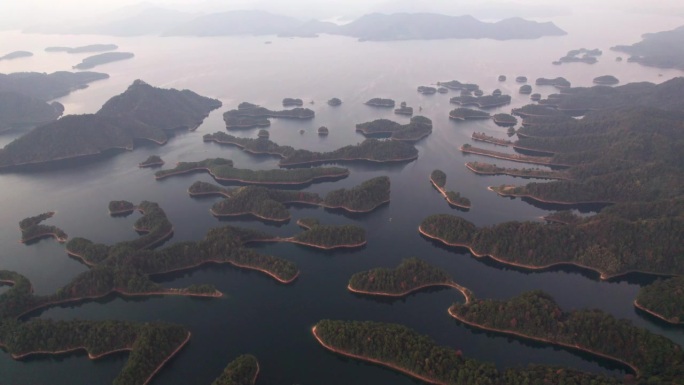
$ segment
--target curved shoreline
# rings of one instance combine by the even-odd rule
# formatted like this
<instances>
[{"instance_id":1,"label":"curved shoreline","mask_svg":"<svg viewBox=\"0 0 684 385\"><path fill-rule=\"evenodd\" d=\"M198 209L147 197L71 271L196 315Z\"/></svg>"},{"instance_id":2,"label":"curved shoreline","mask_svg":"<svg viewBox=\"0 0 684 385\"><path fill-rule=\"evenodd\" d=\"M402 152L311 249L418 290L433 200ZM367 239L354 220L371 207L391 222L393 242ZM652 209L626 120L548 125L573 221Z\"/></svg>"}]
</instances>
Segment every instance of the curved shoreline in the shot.
<instances>
[{"instance_id":1,"label":"curved shoreline","mask_svg":"<svg viewBox=\"0 0 684 385\"><path fill-rule=\"evenodd\" d=\"M540 165L554 167L559 167L568 168L572 165L557 163L553 163L550 158L548 161L542 160L538 160L527 158L522 158L514 154L510 154L496 153L480 149L474 147L466 148L463 145L459 148L461 152L473 154L499 159L506 160L514 162Z\"/></svg>"},{"instance_id":2,"label":"curved shoreline","mask_svg":"<svg viewBox=\"0 0 684 385\"><path fill-rule=\"evenodd\" d=\"M572 178L566 177L562 177L529 175L511 172L503 171L502 172L492 171L491 172L478 170L474 168L468 163L472 162L466 162L465 165L470 171L478 175L505 175L514 177L518 177L526 179L538 179L561 180L573 180Z\"/></svg>"},{"instance_id":3,"label":"curved shoreline","mask_svg":"<svg viewBox=\"0 0 684 385\"><path fill-rule=\"evenodd\" d=\"M468 206L454 202L450 200L447 193L445 189L438 186L434 180L430 176L430 181L432 184L440 193L450 205L458 207L464 209L470 209L471 207L472 206Z\"/></svg>"},{"instance_id":4,"label":"curved shoreline","mask_svg":"<svg viewBox=\"0 0 684 385\"><path fill-rule=\"evenodd\" d=\"M160 176L155 176L155 179L160 180L168 177L185 174L196 171L205 171L210 174L211 177L217 181L230 182L235 182L254 185L304 185L312 183L317 180L324 179L332 179L341 178L349 176L350 172L348 171L341 173L328 175L316 176L304 181L297 181L293 182L285 181L250 181L234 178L224 178L216 176L209 168L203 167L174 172Z\"/></svg>"},{"instance_id":5,"label":"curved shoreline","mask_svg":"<svg viewBox=\"0 0 684 385\"><path fill-rule=\"evenodd\" d=\"M565 265L573 266L585 269L599 273L601 280L606 280L636 272L640 273L656 275L666 275L664 274L654 273L639 271L629 271L617 274L610 275L594 267L587 266L572 262L557 262L542 266L536 265L530 265L512 262L490 254L481 254L477 252L469 245L462 243L451 243L441 238L427 233L419 226L418 231L424 236L433 240L439 241L445 245L453 247L460 247L468 249L472 255L478 258L488 257L502 264L530 270L543 270Z\"/></svg>"},{"instance_id":6,"label":"curved shoreline","mask_svg":"<svg viewBox=\"0 0 684 385\"><path fill-rule=\"evenodd\" d=\"M684 325L684 321L676 322L674 322L662 315L645 307L644 305L639 304L637 299L633 300L633 305L638 309L671 325Z\"/></svg>"},{"instance_id":7,"label":"curved shoreline","mask_svg":"<svg viewBox=\"0 0 684 385\"><path fill-rule=\"evenodd\" d=\"M450 287L455 289L461 292L465 299L465 305L469 305L472 300L471 292L466 288L452 281L450 282L446 282L430 283L419 286L399 293L395 293L372 291L367 291L353 288L349 283L347 289L352 292L358 294L370 295L375 296L398 297L403 297L423 289L431 287Z\"/></svg>"},{"instance_id":8,"label":"curved shoreline","mask_svg":"<svg viewBox=\"0 0 684 385\"><path fill-rule=\"evenodd\" d=\"M158 162L144 163L139 163L138 166L140 168L146 168L162 166L166 163L164 161L160 161Z\"/></svg>"},{"instance_id":9,"label":"curved shoreline","mask_svg":"<svg viewBox=\"0 0 684 385\"><path fill-rule=\"evenodd\" d=\"M568 343L546 339L508 330L489 327L469 321L454 313L453 313L449 307L448 312L449 315L460 322L475 328L487 331L510 335L518 337L522 339L526 339L558 346L587 353L622 364L631 369L636 375L638 378L640 371L636 367L629 363L618 358L577 345L573 345Z\"/></svg>"},{"instance_id":10,"label":"curved shoreline","mask_svg":"<svg viewBox=\"0 0 684 385\"><path fill-rule=\"evenodd\" d=\"M319 245L311 243L295 240L294 237L289 237L285 238L279 237L267 239L250 240L245 242L246 243L271 242L283 242L297 244L319 249L327 250L331 250L341 248L358 248L366 245L368 241L364 241L356 244L344 244L329 246Z\"/></svg>"},{"instance_id":11,"label":"curved shoreline","mask_svg":"<svg viewBox=\"0 0 684 385\"><path fill-rule=\"evenodd\" d=\"M186 338L177 349L172 352L151 374L143 384L143 385L147 385L152 379L161 369L164 365L178 353L189 341L191 337L192 333L188 331L187 337Z\"/></svg>"},{"instance_id":12,"label":"curved shoreline","mask_svg":"<svg viewBox=\"0 0 684 385\"><path fill-rule=\"evenodd\" d=\"M409 370L387 362L372 358L354 354L334 347L325 343L318 334L316 330L317 325L312 328L312 334L319 344L330 351L345 356L377 364L384 366L425 382L436 385L448 385L447 383L434 379L429 378L410 371Z\"/></svg>"},{"instance_id":13,"label":"curved shoreline","mask_svg":"<svg viewBox=\"0 0 684 385\"><path fill-rule=\"evenodd\" d=\"M191 270L206 264L212 263L217 264L229 264L239 268L258 271L263 273L275 279L279 282L284 284L288 284L293 282L300 275L298 270L295 276L289 279L285 279L281 278L274 273L264 268L253 266L247 265L243 265L233 261L227 260L220 260L212 259L210 260L206 260L193 265L151 274L149 275L160 275L173 273Z\"/></svg>"},{"instance_id":14,"label":"curved shoreline","mask_svg":"<svg viewBox=\"0 0 684 385\"><path fill-rule=\"evenodd\" d=\"M618 202L602 201L577 201L575 202L561 201L545 200L531 195L523 194L518 194L506 193L496 190L494 186L488 186L487 190L495 192L498 195L504 197L521 198L525 198L541 203L555 204L562 205L589 205L593 204L604 205L610 205L615 204Z\"/></svg>"},{"instance_id":15,"label":"curved shoreline","mask_svg":"<svg viewBox=\"0 0 684 385\"><path fill-rule=\"evenodd\" d=\"M52 232L46 232L48 233L43 233L36 235L33 236L29 238L23 238L21 239L21 243L26 243L38 240L44 238L51 237L58 241L60 243L64 243L68 240L68 236L64 238L57 235L56 233Z\"/></svg>"}]
</instances>

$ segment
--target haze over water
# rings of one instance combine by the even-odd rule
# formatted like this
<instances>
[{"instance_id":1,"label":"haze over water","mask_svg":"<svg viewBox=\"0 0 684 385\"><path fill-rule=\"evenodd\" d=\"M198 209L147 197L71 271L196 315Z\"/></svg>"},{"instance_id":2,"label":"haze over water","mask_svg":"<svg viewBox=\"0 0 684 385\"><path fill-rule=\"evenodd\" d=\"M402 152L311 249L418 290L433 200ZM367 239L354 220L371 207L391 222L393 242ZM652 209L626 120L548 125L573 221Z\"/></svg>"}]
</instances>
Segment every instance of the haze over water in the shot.
<instances>
[{"instance_id":1,"label":"haze over water","mask_svg":"<svg viewBox=\"0 0 684 385\"><path fill-rule=\"evenodd\" d=\"M66 106L65 114L93 113L111 97L124 91L137 78L159 87L187 88L225 103L194 132L180 133L165 146L147 145L127 153L67 168L42 168L26 172L0 174L2 208L0 268L17 271L30 279L37 294L52 293L87 268L67 256L63 246L50 239L28 246L19 243L18 220L47 211L58 211L48 223L58 225L72 237L83 237L108 244L137 237L131 226L140 214L122 218L110 218L106 209L109 200L158 201L175 227L174 237L165 244L202 238L210 228L227 224L255 228L287 237L300 231L295 220L312 215L326 224L354 223L366 227L369 245L358 251L319 252L288 243L260 246L258 251L293 260L302 272L295 284L283 286L264 275L212 264L193 271L158 278L168 288L210 283L227 296L210 300L166 297L125 300L117 297L73 306L52 308L33 316L54 319L165 321L186 325L194 335L190 343L154 378L153 384L210 384L230 360L242 353L254 353L261 363L258 384L411 384L415 381L389 370L339 357L322 349L310 334L311 325L324 318L386 321L404 324L476 359L495 362L500 368L531 363L562 365L587 371L621 373L614 365L551 347L473 331L451 319L445 312L450 304L464 300L457 291L445 289L423 291L393 302L351 295L345 288L352 273L380 266L394 267L404 258L416 256L448 271L453 278L482 298L509 298L528 290L541 289L551 294L564 309L599 308L684 344L684 330L659 325L637 314L631 304L639 288L638 281L600 282L597 275L572 269L528 273L473 257L467 252L442 248L419 236L417 228L423 218L434 213L455 213L481 226L512 220L535 220L549 212L516 199L499 198L485 187L507 183L522 184L529 180L506 177L482 177L472 174L462 164L483 158L458 152L474 130L505 138L506 130L488 121L458 123L448 119L453 93L424 96L415 87L453 79L477 84L489 95L496 87L513 96L513 104L489 112L505 112L528 103L528 96L519 94L515 76L525 75L533 85L535 78L564 76L575 86L590 86L594 77L612 73L623 83L642 81L659 82L682 75L681 71L657 69L614 60L623 54L608 50L612 45L636 43L642 33L678 27L683 19L640 15L587 13L554 19L569 35L516 41L455 40L360 43L350 38L324 35L315 39L284 39L273 36L192 38L27 35L14 31L0 32L0 52L26 50L34 52L34 57L0 62L0 73L69 70L86 55L43 52L47 46L116 43L121 51L136 53L133 59L96 67L93 71L108 73L111 77L57 100ZM154 181L153 171L136 167L150 154L160 154L168 165L214 157L232 158L238 168L277 169L277 158L251 156L238 149L202 142L202 135L225 130L221 114L244 100L278 110L284 97L302 98L317 115L312 121L297 122L272 119L269 138L278 144L324 152L364 140L354 129L355 124L382 118L408 123L408 118L362 104L373 96L403 101L434 121L433 133L418 143L419 160L401 165L347 165L352 176L338 182L314 184L305 190L323 193L343 187L350 188L374 176L389 175L392 184L391 203L367 215L350 217L316 208L291 208L293 219L286 225L276 226L245 219L218 221L207 212L217 198L191 199L186 190L196 180L215 182L205 173ZM126 354L90 362L84 354L14 361L4 352L0 354L0 374L12 384L109 384L124 364ZM452 210L427 180L433 168L447 172L447 186L472 200L470 212ZM572 63L554 67L551 62L580 47L604 50L597 64ZM0 135L2 147L22 133L11 132ZM544 96L558 91L551 86L532 86ZM315 130L325 124L330 130L329 137L319 137ZM338 96L344 103L338 107L327 106L326 100ZM256 137L257 129L230 133L239 136ZM501 73L509 77L505 83L496 80ZM517 166L497 159L497 165Z\"/></svg>"}]
</instances>

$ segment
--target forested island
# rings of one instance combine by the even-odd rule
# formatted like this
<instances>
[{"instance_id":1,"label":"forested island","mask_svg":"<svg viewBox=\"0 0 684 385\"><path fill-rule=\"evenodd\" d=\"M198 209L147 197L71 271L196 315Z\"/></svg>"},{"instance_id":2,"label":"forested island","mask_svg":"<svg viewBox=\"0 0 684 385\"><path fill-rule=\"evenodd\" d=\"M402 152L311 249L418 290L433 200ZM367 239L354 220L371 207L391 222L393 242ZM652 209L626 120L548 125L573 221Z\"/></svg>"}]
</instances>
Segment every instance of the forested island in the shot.
<instances>
[{"instance_id":1,"label":"forested island","mask_svg":"<svg viewBox=\"0 0 684 385\"><path fill-rule=\"evenodd\" d=\"M282 104L284 107L295 106L301 106L304 104L303 103L302 99L296 98L284 98L282 102Z\"/></svg>"},{"instance_id":2,"label":"forested island","mask_svg":"<svg viewBox=\"0 0 684 385\"><path fill-rule=\"evenodd\" d=\"M183 348L190 338L190 333L184 326L161 323L136 323L121 321L57 321L38 319L23 323L10 320L0 320L0 345L10 352L13 359L23 359L33 355L59 355L79 351L87 351L89 359L94 360L115 353L129 351L130 355L126 363L113 381L113 385L146 385L165 364Z\"/></svg>"},{"instance_id":3,"label":"forested island","mask_svg":"<svg viewBox=\"0 0 684 385\"><path fill-rule=\"evenodd\" d=\"M424 219L419 227L419 233L450 246L468 248L475 257L489 256L499 262L524 269L545 269L558 265L573 265L599 272L602 280L634 272L668 275L684 275L684 261L677 257L684 252L684 245L680 241L680 236L684 231L684 217L681 209L682 203L680 198L680 202L644 203L621 204L608 207L592 217L580 218L568 224L531 222L508 222L479 228L470 222L457 216L444 214L432 215ZM675 204L679 207L673 215L670 210ZM640 258L647 254L650 258Z\"/></svg>"},{"instance_id":4,"label":"forested island","mask_svg":"<svg viewBox=\"0 0 684 385\"><path fill-rule=\"evenodd\" d=\"M112 62L124 60L133 58L135 55L129 52L108 52L96 55L85 58L78 64L72 67L74 69L83 70L92 68L96 66Z\"/></svg>"},{"instance_id":5,"label":"forested island","mask_svg":"<svg viewBox=\"0 0 684 385\"><path fill-rule=\"evenodd\" d=\"M619 83L619 79L614 76L610 75L605 75L601 76L598 76L593 79L593 83L599 85L615 85Z\"/></svg>"},{"instance_id":6,"label":"forested island","mask_svg":"<svg viewBox=\"0 0 684 385\"><path fill-rule=\"evenodd\" d=\"M463 293L467 303L470 299L470 291L453 282L446 272L429 264L418 258L404 259L395 269L377 268L355 274L349 279L348 290L360 294L396 297L402 297L419 290L430 287L443 286L455 288Z\"/></svg>"},{"instance_id":7,"label":"forested island","mask_svg":"<svg viewBox=\"0 0 684 385\"><path fill-rule=\"evenodd\" d=\"M493 108L498 107L509 104L511 101L511 95L502 95L499 91L499 95L491 94L493 95L475 96L459 96L450 98L450 103L459 105L464 107L469 106L474 106L480 108Z\"/></svg>"},{"instance_id":8,"label":"forested island","mask_svg":"<svg viewBox=\"0 0 684 385\"><path fill-rule=\"evenodd\" d=\"M630 321L617 319L600 310L576 310L568 312L562 310L551 296L540 291L531 291L507 300L483 300L477 299L467 304L453 304L449 310L449 314L460 321L473 327L562 346L574 350L578 350L619 362L631 368L637 376L647 381L651 380L666 383L675 383L684 376L684 353L678 345L665 337L652 333L645 329L634 326Z\"/></svg>"},{"instance_id":9,"label":"forested island","mask_svg":"<svg viewBox=\"0 0 684 385\"><path fill-rule=\"evenodd\" d=\"M98 155L108 151L119 149L134 150L136 140L143 139L162 145L170 138L166 130L185 129L195 130L209 113L222 105L220 101L201 96L189 90L162 89L153 87L140 80L136 80L125 92L108 100L96 114L69 115L51 123L36 128L25 135L11 142L0 151L0 168L49 162L67 159ZM98 131L91 128L98 127Z\"/></svg>"},{"instance_id":10,"label":"forested island","mask_svg":"<svg viewBox=\"0 0 684 385\"><path fill-rule=\"evenodd\" d=\"M47 212L38 215L26 218L20 221L19 226L22 234L21 239L21 243L28 243L47 237L54 237L58 242L63 243L67 241L68 235L61 229L55 226L42 224L42 222L54 216L55 212Z\"/></svg>"},{"instance_id":11,"label":"forested island","mask_svg":"<svg viewBox=\"0 0 684 385\"><path fill-rule=\"evenodd\" d=\"M288 169L255 170L234 168L232 161L221 158L215 158L197 162L179 162L175 168L157 171L154 177L158 179L200 171L208 172L216 181L264 185L306 185L317 181L341 179L349 175L349 169L334 167L316 167L310 168Z\"/></svg>"},{"instance_id":12,"label":"forested island","mask_svg":"<svg viewBox=\"0 0 684 385\"><path fill-rule=\"evenodd\" d=\"M507 168L501 167L494 164L479 162L468 162L464 165L471 171L480 175L506 175L523 178L546 179L555 179L562 180L571 179L567 172L556 170L550 170L535 168L521 168L523 169Z\"/></svg>"},{"instance_id":13,"label":"forested island","mask_svg":"<svg viewBox=\"0 0 684 385\"><path fill-rule=\"evenodd\" d=\"M490 150L483 148L475 147L466 143L459 148L461 152L480 155L494 158L507 160L515 162L535 164L547 166L568 167L568 164L554 162L554 158L547 156L535 156L519 154L513 154Z\"/></svg>"},{"instance_id":14,"label":"forested island","mask_svg":"<svg viewBox=\"0 0 684 385\"><path fill-rule=\"evenodd\" d=\"M259 186L246 186L230 190L204 182L195 182L188 190L191 196L206 195L221 195L227 198L213 205L211 210L212 214L219 217L226 216L252 215L260 219L279 222L290 220L290 214L285 205L290 204L304 204L344 210L350 212L364 213L369 212L383 204L389 202L390 196L390 181L388 177L375 177L351 189L340 189L331 191L322 198L319 194L299 191L270 189Z\"/></svg>"},{"instance_id":15,"label":"forested island","mask_svg":"<svg viewBox=\"0 0 684 385\"><path fill-rule=\"evenodd\" d=\"M54 46L45 48L45 52L64 52L72 54L79 53L110 51L118 49L118 46L114 44L93 44L89 45L75 47L68 47Z\"/></svg>"},{"instance_id":16,"label":"forested island","mask_svg":"<svg viewBox=\"0 0 684 385\"><path fill-rule=\"evenodd\" d=\"M259 372L259 365L257 359L252 355L241 355L229 363L226 367L223 372L211 385L254 385Z\"/></svg>"},{"instance_id":17,"label":"forested island","mask_svg":"<svg viewBox=\"0 0 684 385\"><path fill-rule=\"evenodd\" d=\"M629 62L635 62L643 65L664 68L671 68L684 69L684 53L679 45L684 37L684 25L672 30L653 33L649 33L642 35L642 41L629 45L619 45L611 48L611 50L623 52L631 55L628 59Z\"/></svg>"},{"instance_id":18,"label":"forested island","mask_svg":"<svg viewBox=\"0 0 684 385\"><path fill-rule=\"evenodd\" d=\"M5 92L15 92L39 100L48 101L66 95L75 90L86 88L90 82L110 78L107 74L92 72L73 72L60 71L49 74L34 72L23 72L7 74L0 74L0 88Z\"/></svg>"},{"instance_id":19,"label":"forested island","mask_svg":"<svg viewBox=\"0 0 684 385\"><path fill-rule=\"evenodd\" d=\"M457 80L450 80L452 81L441 82L437 82L437 85L453 90L460 91L473 91L479 89L479 85L471 83L463 83Z\"/></svg>"},{"instance_id":20,"label":"forested island","mask_svg":"<svg viewBox=\"0 0 684 385\"><path fill-rule=\"evenodd\" d=\"M5 60L11 60L21 58L29 57L33 56L33 53L28 51L14 51L1 56L0 57L0 61Z\"/></svg>"},{"instance_id":21,"label":"forested island","mask_svg":"<svg viewBox=\"0 0 684 385\"><path fill-rule=\"evenodd\" d=\"M555 78L540 78L536 79L535 84L538 85L550 85L562 90L563 89L571 87L571 83L566 79L563 77L559 77Z\"/></svg>"},{"instance_id":22,"label":"forested island","mask_svg":"<svg viewBox=\"0 0 684 385\"><path fill-rule=\"evenodd\" d=\"M327 103L331 106L338 106L342 104L342 101L338 98L334 97L334 98L329 99Z\"/></svg>"},{"instance_id":23,"label":"forested island","mask_svg":"<svg viewBox=\"0 0 684 385\"><path fill-rule=\"evenodd\" d=\"M481 385L504 384L528 384L531 378L544 384L589 384L616 385L621 382L614 378L571 370L564 368L534 365L523 368L510 368L500 372L493 364L466 358L460 350L437 345L435 341L402 325L367 321L349 321L321 320L313 327L312 332L317 341L325 348L338 354L387 367L405 374L427 383L439 385Z\"/></svg>"},{"instance_id":24,"label":"forested island","mask_svg":"<svg viewBox=\"0 0 684 385\"><path fill-rule=\"evenodd\" d=\"M402 102L399 108L395 109L393 113L400 115L412 116L413 114L413 107L406 106L406 102Z\"/></svg>"},{"instance_id":25,"label":"forested island","mask_svg":"<svg viewBox=\"0 0 684 385\"><path fill-rule=\"evenodd\" d=\"M139 162L139 167L142 168L156 167L163 166L165 162L162 159L159 155L151 155L144 161L140 163Z\"/></svg>"},{"instance_id":26,"label":"forested island","mask_svg":"<svg viewBox=\"0 0 684 385\"><path fill-rule=\"evenodd\" d=\"M388 137L393 140L413 142L417 141L429 135L432 131L432 123L431 119L421 116L416 116L411 118L409 123L404 125L387 119L378 119L370 122L362 123L356 125L356 131L361 133L366 136L373 137Z\"/></svg>"},{"instance_id":27,"label":"forested island","mask_svg":"<svg viewBox=\"0 0 684 385\"><path fill-rule=\"evenodd\" d=\"M237 109L229 110L223 114L224 121L228 130L243 129L258 127L267 127L271 124L268 118L306 119L312 119L315 115L314 111L307 108L302 108L298 107L287 110L275 111L247 102L243 102L239 104Z\"/></svg>"},{"instance_id":28,"label":"forested island","mask_svg":"<svg viewBox=\"0 0 684 385\"><path fill-rule=\"evenodd\" d=\"M357 248L366 245L366 232L364 228L354 225L321 225L318 220L311 218L302 218L296 223L306 230L290 238L283 238L277 240L295 243L315 248L329 250L341 248Z\"/></svg>"},{"instance_id":29,"label":"forested island","mask_svg":"<svg viewBox=\"0 0 684 385\"><path fill-rule=\"evenodd\" d=\"M488 119L491 117L489 113L482 111L461 107L450 111L449 116L450 119L465 121L467 120Z\"/></svg>"},{"instance_id":30,"label":"forested island","mask_svg":"<svg viewBox=\"0 0 684 385\"><path fill-rule=\"evenodd\" d=\"M327 127L323 126L322 126L317 129L318 136L326 136L329 134L329 130Z\"/></svg>"},{"instance_id":31,"label":"forested island","mask_svg":"<svg viewBox=\"0 0 684 385\"><path fill-rule=\"evenodd\" d=\"M566 55L562 57L557 61L552 64L572 63L575 62L580 62L588 64L594 64L598 62L597 56L602 55L602 51L598 49L590 49L582 48L568 51Z\"/></svg>"},{"instance_id":32,"label":"forested island","mask_svg":"<svg viewBox=\"0 0 684 385\"><path fill-rule=\"evenodd\" d=\"M540 93L534 93L530 95L530 100L537 102L541 100L542 97Z\"/></svg>"},{"instance_id":33,"label":"forested island","mask_svg":"<svg viewBox=\"0 0 684 385\"><path fill-rule=\"evenodd\" d=\"M123 200L113 200L115 201L110 201L108 206L109 214L113 216L120 215L126 215L131 213L138 208L136 205L131 202Z\"/></svg>"},{"instance_id":34,"label":"forested island","mask_svg":"<svg viewBox=\"0 0 684 385\"><path fill-rule=\"evenodd\" d=\"M391 99L376 98L372 98L365 103L367 105L377 107L384 107L393 108L395 105L395 101Z\"/></svg>"},{"instance_id":35,"label":"forested island","mask_svg":"<svg viewBox=\"0 0 684 385\"><path fill-rule=\"evenodd\" d=\"M526 83L528 80L526 76L517 76L515 80L517 81L515 82L522 83Z\"/></svg>"},{"instance_id":36,"label":"forested island","mask_svg":"<svg viewBox=\"0 0 684 385\"><path fill-rule=\"evenodd\" d=\"M14 91L8 91L4 92L0 92L0 133L7 130L16 129L30 128L53 121L59 118L64 111L64 106L58 102L53 102L49 103Z\"/></svg>"},{"instance_id":37,"label":"forested island","mask_svg":"<svg viewBox=\"0 0 684 385\"><path fill-rule=\"evenodd\" d=\"M511 127L516 125L518 121L517 120L514 116L509 114L503 113L497 113L492 116L492 120L498 125L504 127Z\"/></svg>"},{"instance_id":38,"label":"forested island","mask_svg":"<svg viewBox=\"0 0 684 385\"><path fill-rule=\"evenodd\" d=\"M532 93L532 88L530 85L524 84L526 85L522 85L519 89L519 93L522 94L528 95Z\"/></svg>"},{"instance_id":39,"label":"forested island","mask_svg":"<svg viewBox=\"0 0 684 385\"><path fill-rule=\"evenodd\" d=\"M419 86L417 89L418 92L422 94L427 95L435 94L437 91L438 90L434 87L428 86Z\"/></svg>"},{"instance_id":40,"label":"forested island","mask_svg":"<svg viewBox=\"0 0 684 385\"><path fill-rule=\"evenodd\" d=\"M662 279L641 288L634 303L636 307L655 317L672 324L684 324L684 276L674 277L675 278Z\"/></svg>"},{"instance_id":41,"label":"forested island","mask_svg":"<svg viewBox=\"0 0 684 385\"><path fill-rule=\"evenodd\" d=\"M442 170L434 170L431 174L430 179L431 183L444 197L450 205L467 210L471 208L471 203L469 199L461 196L459 192L450 191L445 189L447 176Z\"/></svg>"}]
</instances>

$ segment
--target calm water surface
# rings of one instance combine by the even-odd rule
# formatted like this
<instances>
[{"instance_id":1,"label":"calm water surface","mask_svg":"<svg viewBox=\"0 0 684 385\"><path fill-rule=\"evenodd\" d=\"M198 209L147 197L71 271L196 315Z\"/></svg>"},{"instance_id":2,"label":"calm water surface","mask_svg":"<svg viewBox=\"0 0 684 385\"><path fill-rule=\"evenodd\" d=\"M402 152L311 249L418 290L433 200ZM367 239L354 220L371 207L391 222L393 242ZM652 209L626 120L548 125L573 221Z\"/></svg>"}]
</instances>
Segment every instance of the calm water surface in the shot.
<instances>
[{"instance_id":1,"label":"calm water surface","mask_svg":"<svg viewBox=\"0 0 684 385\"><path fill-rule=\"evenodd\" d=\"M46 46L113 42L137 57L94 68L112 76L60 99L70 114L91 113L138 78L159 87L185 88L223 101L224 107L213 112L196 132L180 133L165 146L147 145L130 152L81 165L1 174L0 268L18 271L30 279L39 295L53 292L87 268L67 256L63 246L50 239L28 246L19 243L18 220L46 211L58 211L51 221L69 234L108 244L137 237L131 226L139 215L112 219L106 211L109 200L156 201L165 209L176 230L172 242L200 239L210 228L227 224L250 227L281 235L297 234L296 219L312 216L327 224L353 223L367 228L368 246L357 251L321 252L290 244L259 245L259 251L296 261L302 273L293 285L283 286L261 274L223 266L207 266L190 272L156 278L167 287L182 287L195 283L211 283L227 295L222 299L156 298L129 300L113 297L80 305L47 309L34 317L57 319L164 321L183 324L194 333L190 344L154 379L153 384L209 384L237 354L255 353L262 366L258 384L411 384L415 381L386 369L335 356L319 346L309 332L312 325L323 318L369 320L402 323L476 359L494 362L501 368L534 362L618 375L625 371L610 363L560 349L474 331L455 322L445 312L450 304L464 300L456 290L441 289L424 291L398 300L376 300L348 293L345 285L354 272L380 266L395 266L405 257L417 256L448 271L454 279L484 298L507 298L535 288L550 292L565 309L598 308L684 343L684 331L656 323L637 314L631 304L645 277L609 282L599 281L596 274L570 269L529 273L479 259L461 250L449 250L419 236L416 228L425 216L436 213L454 213L483 226L511 220L536 220L548 212L517 199L501 198L486 190L486 186L526 181L508 177L478 177L465 169L463 162L483 159L457 151L475 130L503 137L507 131L488 121L458 123L448 120L450 94L426 96L415 93L415 87L453 79L479 84L487 94L497 88L513 96L513 104L491 112L506 111L528 103L527 97L517 93L516 75L530 78L564 76L575 85L589 86L596 75L615 74L623 83L637 81L659 82L683 74L678 71L649 68L614 60L619 54L608 50L613 45L635 42L655 21L661 30L679 26L681 19L617 15L587 14L558 18L557 24L571 33L566 36L523 41L461 40L360 43L348 38L324 36L317 39L283 39L272 37L180 38L22 35L18 32L0 32L0 51L32 50L35 57L0 63L0 72L68 70L86 56L43 52ZM242 219L220 222L207 212L216 199L191 199L185 190L196 180L213 181L200 173L155 182L152 171L136 166L150 154L160 154L168 164L220 156L234 160L236 167L259 169L277 168L277 158L250 156L237 149L201 142L202 134L225 130L221 114L244 100L278 109L284 96L314 101L315 119L304 122L273 120L269 131L274 142L322 152L364 140L354 129L355 124L383 117L407 123L408 118L361 104L372 97L389 97L414 107L433 120L434 133L417 144L419 160L401 165L350 165L351 176L339 182L314 184L305 190L323 193L342 187L351 187L375 176L389 175L392 184L391 203L367 215L350 217L321 209L292 207L293 221L278 226ZM83 354L15 361L0 352L0 384L109 384L126 362L125 353L92 362ZM431 170L438 168L448 173L448 187L472 199L472 208L468 213L451 209L427 181ZM572 48L600 48L605 52L596 65L579 63L556 66L550 64ZM8 143L22 132L0 134L0 146ZM318 137L315 130L323 124L331 129L329 137ZM333 96L344 100L340 107L329 107L325 102ZM556 91L551 87L532 87L545 96ZM256 129L236 134L255 138ZM508 75L508 82L497 82L499 74Z\"/></svg>"}]
</instances>

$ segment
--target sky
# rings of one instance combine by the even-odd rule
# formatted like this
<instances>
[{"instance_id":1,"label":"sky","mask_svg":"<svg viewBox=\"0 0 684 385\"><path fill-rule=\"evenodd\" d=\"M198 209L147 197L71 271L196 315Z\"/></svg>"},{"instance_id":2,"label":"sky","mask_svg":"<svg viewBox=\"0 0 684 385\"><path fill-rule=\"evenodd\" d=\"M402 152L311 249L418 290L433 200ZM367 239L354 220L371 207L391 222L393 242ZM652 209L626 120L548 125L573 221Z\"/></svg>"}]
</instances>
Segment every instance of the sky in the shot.
<instances>
[{"instance_id":1,"label":"sky","mask_svg":"<svg viewBox=\"0 0 684 385\"><path fill-rule=\"evenodd\" d=\"M314 18L325 19L336 17L354 18L366 13L378 11L387 13L400 11L415 12L436 12L455 15L472 14L477 17L486 19L516 16L535 18L548 18L570 12L572 8L579 9L599 8L624 10L634 12L646 12L684 15L684 2L678 0L485 0L287 0L146 0L149 4L190 12L201 12L205 13L239 9L259 9L306 19ZM0 28L21 27L44 23L90 18L111 12L125 6L140 4L141 0L0 0Z\"/></svg>"}]
</instances>

